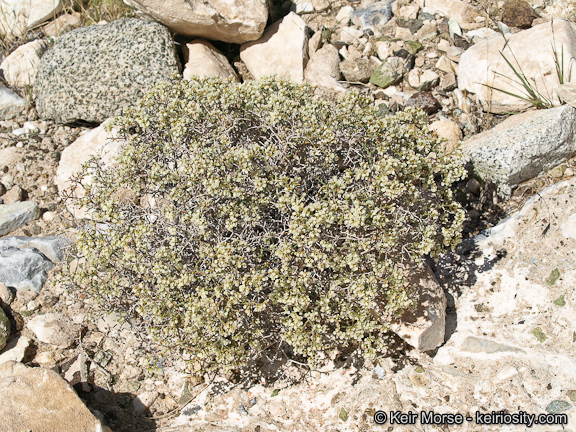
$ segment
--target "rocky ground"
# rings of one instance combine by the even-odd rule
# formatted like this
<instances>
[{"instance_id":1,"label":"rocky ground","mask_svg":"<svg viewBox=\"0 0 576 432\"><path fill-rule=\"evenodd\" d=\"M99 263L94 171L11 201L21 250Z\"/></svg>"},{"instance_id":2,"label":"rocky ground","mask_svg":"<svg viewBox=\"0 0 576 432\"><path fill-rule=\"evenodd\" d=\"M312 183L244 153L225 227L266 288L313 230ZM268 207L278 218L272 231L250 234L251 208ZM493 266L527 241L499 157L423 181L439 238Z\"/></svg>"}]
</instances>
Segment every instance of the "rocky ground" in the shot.
<instances>
[{"instance_id":1,"label":"rocky ground","mask_svg":"<svg viewBox=\"0 0 576 432\"><path fill-rule=\"evenodd\" d=\"M38 373L53 385L47 394L67 393L57 375L73 386L80 399L77 423L67 430L97 430L99 422L114 431L158 431L389 430L391 424L377 425L373 421L375 411L466 413L499 411L568 414L569 425L533 426L533 431L573 430L576 386L574 295L576 226L574 92L569 84L551 93L550 99L560 98L569 105L509 117L509 112L528 109L520 99L476 87L475 69L482 66L475 49L489 50L488 37L498 38L497 28L509 36L518 60L540 53L526 49L531 37L543 39L540 44L549 50L552 13L571 19L569 5L560 3L542 4L508 1L490 6L474 2L328 2L316 1L294 3L292 15L282 8L271 10L271 20L235 36L224 30L175 37L177 54L171 57L157 47L142 57L164 59L154 73L170 75L176 67L185 74L212 73L244 80L283 71L292 79L320 85L320 92L332 98L352 89L371 94L383 112L394 112L408 106L419 106L429 114L431 126L452 147L465 137L464 150L471 160L473 176L457 186L467 215L463 242L457 249L431 265L448 300L440 348L423 353L395 334L390 334L390 351L367 364L355 353L337 353L316 371L270 352L270 363L251 367L240 376L211 377L184 373L183 361L156 349L136 323L93 310L90 299L51 283L68 260L59 254L58 243L29 239L55 236L73 242L77 222L66 208L55 181L59 167L73 159L63 151L81 138L101 148L103 140L87 135L119 108L136 100L150 85L147 81L133 94L121 87L127 73L107 77L117 85L104 102L100 93L75 97L73 106L60 101L71 96L65 80L54 83L48 71L61 61L40 60L53 42L30 51L32 68L0 65L10 89L2 88L0 108L0 230L0 305L8 318L9 330L0 318L0 342L8 343L0 354L0 400L16 400L20 405L0 403L1 432L19 428L14 411L21 410L20 417L33 418L31 399L25 395L39 382ZM81 24L63 14L58 28L25 32L17 36L6 55L52 32L58 36ZM527 430L525 425L480 425L466 420L462 426L415 425L399 428L407 430ZM555 40L576 41L574 26L563 20L556 28ZM17 81L25 75L38 79L31 104L19 98L31 90ZM10 272L26 274L38 286L38 290L17 287ZM99 65L95 73L84 67L73 71L89 84L102 72ZM3 220L16 203L37 203L18 210L18 219ZM57 430L49 424L28 423L26 430ZM279 46L287 40L296 41L296 50L283 53ZM502 65L501 57L493 56L488 62L495 71ZM260 44L249 34L260 32L271 45ZM145 67L133 59L136 78ZM198 36L211 39L220 52L207 42L193 39ZM51 58L66 59L65 48ZM276 27L268 25L285 15L286 19ZM101 92L102 82L85 91ZM120 31L138 31L122 23ZM158 34L172 36L158 24ZM550 76L538 69L542 81ZM543 68L555 65L548 58ZM524 62L526 74L534 72ZM138 24L138 30L152 24Z\"/></svg>"}]
</instances>

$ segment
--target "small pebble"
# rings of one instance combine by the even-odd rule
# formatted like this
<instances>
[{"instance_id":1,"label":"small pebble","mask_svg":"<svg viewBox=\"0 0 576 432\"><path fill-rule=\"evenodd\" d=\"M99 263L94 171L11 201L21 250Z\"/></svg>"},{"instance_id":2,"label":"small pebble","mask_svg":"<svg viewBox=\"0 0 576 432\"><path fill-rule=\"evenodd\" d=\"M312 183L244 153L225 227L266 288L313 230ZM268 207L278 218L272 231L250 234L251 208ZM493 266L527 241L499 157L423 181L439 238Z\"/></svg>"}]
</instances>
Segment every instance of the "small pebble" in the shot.
<instances>
[{"instance_id":1,"label":"small pebble","mask_svg":"<svg viewBox=\"0 0 576 432\"><path fill-rule=\"evenodd\" d=\"M50 221L54 220L55 216L54 212L48 211L44 213L43 212L42 219L45 221Z\"/></svg>"}]
</instances>

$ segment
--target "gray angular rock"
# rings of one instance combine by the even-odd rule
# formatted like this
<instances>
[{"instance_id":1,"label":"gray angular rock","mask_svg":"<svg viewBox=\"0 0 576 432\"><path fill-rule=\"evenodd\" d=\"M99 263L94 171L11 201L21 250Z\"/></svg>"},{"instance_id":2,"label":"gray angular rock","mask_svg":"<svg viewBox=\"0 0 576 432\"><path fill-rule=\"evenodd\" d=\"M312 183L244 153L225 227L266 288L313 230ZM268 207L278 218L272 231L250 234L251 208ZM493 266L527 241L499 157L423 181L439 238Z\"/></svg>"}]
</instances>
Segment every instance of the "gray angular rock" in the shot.
<instances>
[{"instance_id":1,"label":"gray angular rock","mask_svg":"<svg viewBox=\"0 0 576 432\"><path fill-rule=\"evenodd\" d=\"M0 248L0 282L17 290L30 290L38 293L42 287L47 278L47 271L51 270L55 265L41 254L31 249L25 249L21 250L13 247Z\"/></svg>"},{"instance_id":2,"label":"gray angular rock","mask_svg":"<svg viewBox=\"0 0 576 432\"><path fill-rule=\"evenodd\" d=\"M392 5L393 1L389 0L385 1L380 1L363 8L361 8L353 12L351 18L354 24L362 30L371 30L373 31L384 26L392 17Z\"/></svg>"},{"instance_id":3,"label":"gray angular rock","mask_svg":"<svg viewBox=\"0 0 576 432\"><path fill-rule=\"evenodd\" d=\"M39 214L38 204L30 201L24 201L6 205L0 205L0 236L3 236L38 218Z\"/></svg>"},{"instance_id":4,"label":"gray angular rock","mask_svg":"<svg viewBox=\"0 0 576 432\"><path fill-rule=\"evenodd\" d=\"M32 237L13 236L0 239L0 250L11 247L11 248L24 249L35 249L55 264L62 261L64 257L66 248L69 242L65 238L58 236Z\"/></svg>"},{"instance_id":5,"label":"gray angular rock","mask_svg":"<svg viewBox=\"0 0 576 432\"><path fill-rule=\"evenodd\" d=\"M0 86L0 120L7 120L16 117L21 114L25 107L25 100L17 94L12 90L4 86Z\"/></svg>"},{"instance_id":6,"label":"gray angular rock","mask_svg":"<svg viewBox=\"0 0 576 432\"><path fill-rule=\"evenodd\" d=\"M1 431L49 431L72 432L99 432L110 431L107 427L102 425L84 404L70 385L57 373L49 369L41 368L29 368L21 363L9 361L0 366L0 405Z\"/></svg>"},{"instance_id":7,"label":"gray angular rock","mask_svg":"<svg viewBox=\"0 0 576 432\"><path fill-rule=\"evenodd\" d=\"M165 25L175 33L234 43L242 43L258 39L264 30L268 17L267 3L263 0L237 0L233 1L221 0L202 1L198 0L124 0L127 4L144 12Z\"/></svg>"},{"instance_id":8,"label":"gray angular rock","mask_svg":"<svg viewBox=\"0 0 576 432\"><path fill-rule=\"evenodd\" d=\"M0 306L0 352L5 347L7 343L10 336L10 331L11 329L9 321L6 315Z\"/></svg>"},{"instance_id":9,"label":"gray angular rock","mask_svg":"<svg viewBox=\"0 0 576 432\"><path fill-rule=\"evenodd\" d=\"M512 116L492 129L464 141L463 146L464 153L469 157L475 171L481 179L493 181L497 185L499 195L504 198L508 198L513 188L522 182L536 176L541 172L552 168L576 154L576 109L570 106L562 106L556 108L528 112Z\"/></svg>"},{"instance_id":10,"label":"gray angular rock","mask_svg":"<svg viewBox=\"0 0 576 432\"><path fill-rule=\"evenodd\" d=\"M99 123L116 114L121 108L129 106L135 103L158 83L167 80L174 74L180 72L171 35L167 29L160 24L137 19L121 19L108 24L79 28L59 37L52 48L43 55L38 68L34 89L37 96L36 107L41 118L52 119L62 124L80 120Z\"/></svg>"}]
</instances>

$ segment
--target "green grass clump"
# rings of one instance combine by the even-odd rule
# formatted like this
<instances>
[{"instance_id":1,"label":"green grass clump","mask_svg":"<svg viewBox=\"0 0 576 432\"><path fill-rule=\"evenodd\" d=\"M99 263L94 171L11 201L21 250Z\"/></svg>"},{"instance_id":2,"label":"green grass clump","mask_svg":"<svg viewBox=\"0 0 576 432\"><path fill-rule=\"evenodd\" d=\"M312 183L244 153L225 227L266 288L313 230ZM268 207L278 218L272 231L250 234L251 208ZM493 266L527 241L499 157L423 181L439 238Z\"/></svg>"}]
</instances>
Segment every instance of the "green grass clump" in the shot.
<instances>
[{"instance_id":1,"label":"green grass clump","mask_svg":"<svg viewBox=\"0 0 576 432\"><path fill-rule=\"evenodd\" d=\"M440 140L428 131L426 114L412 110L382 118L369 98L353 93L335 103L314 98L314 88L271 78L239 84L208 78L189 81L176 79L161 85L114 122L128 141L115 167L103 168L95 159L80 177L92 176L84 197L76 202L92 212L93 221L85 224L77 235L77 250L82 263L71 277L73 284L107 310L126 313L140 321L155 340L191 360L203 362L206 368L231 369L245 364L267 348L286 344L314 365L321 353L344 347L360 347L367 357L384 348L382 336L390 319L413 305L414 291L406 279L426 254L434 254L458 240L464 213L452 197L451 184L464 175L460 158L442 154Z\"/></svg>"}]
</instances>

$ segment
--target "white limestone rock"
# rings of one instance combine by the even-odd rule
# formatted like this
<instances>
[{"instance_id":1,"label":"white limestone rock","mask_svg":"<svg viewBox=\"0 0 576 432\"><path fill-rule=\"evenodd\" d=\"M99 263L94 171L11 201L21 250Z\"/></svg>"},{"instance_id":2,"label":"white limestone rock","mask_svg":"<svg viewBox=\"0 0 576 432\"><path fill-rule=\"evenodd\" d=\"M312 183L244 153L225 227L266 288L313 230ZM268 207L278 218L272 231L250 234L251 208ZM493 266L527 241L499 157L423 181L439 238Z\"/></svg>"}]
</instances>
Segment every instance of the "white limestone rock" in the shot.
<instances>
[{"instance_id":1,"label":"white limestone rock","mask_svg":"<svg viewBox=\"0 0 576 432\"><path fill-rule=\"evenodd\" d=\"M417 68L413 68L409 73L407 77L408 82L411 87L417 90L422 91L427 91L439 84L440 79L439 75L433 71L428 69L424 70L421 70Z\"/></svg>"},{"instance_id":2,"label":"white limestone rock","mask_svg":"<svg viewBox=\"0 0 576 432\"><path fill-rule=\"evenodd\" d=\"M42 55L48 47L48 43L43 40L35 40L19 47L13 52L0 64L0 68L3 72L5 79L11 86L18 87L32 86L34 83L36 72Z\"/></svg>"},{"instance_id":3,"label":"white limestone rock","mask_svg":"<svg viewBox=\"0 0 576 432\"><path fill-rule=\"evenodd\" d=\"M221 0L202 1L198 0L125 0L126 4L144 12L169 28L174 33L239 44L258 39L263 33L268 17L268 11L265 0L237 0L233 1Z\"/></svg>"},{"instance_id":4,"label":"white limestone rock","mask_svg":"<svg viewBox=\"0 0 576 432\"><path fill-rule=\"evenodd\" d=\"M46 21L57 16L63 9L65 3L61 0L0 0L0 34L10 37L19 37L25 34L27 30L33 28Z\"/></svg>"},{"instance_id":5,"label":"white limestone rock","mask_svg":"<svg viewBox=\"0 0 576 432\"><path fill-rule=\"evenodd\" d=\"M0 365L0 405L1 431L23 431L27 430L36 431L85 432L105 432L110 430L99 422L83 403L71 386L54 371L43 368L29 368L18 362L9 361Z\"/></svg>"},{"instance_id":6,"label":"white limestone rock","mask_svg":"<svg viewBox=\"0 0 576 432\"><path fill-rule=\"evenodd\" d=\"M0 365L9 361L21 362L25 358L26 352L30 346L32 341L28 338L23 336L19 336L21 337L11 339L6 345L3 350L0 347Z\"/></svg>"},{"instance_id":7,"label":"white limestone rock","mask_svg":"<svg viewBox=\"0 0 576 432\"><path fill-rule=\"evenodd\" d=\"M8 120L14 118L21 114L24 109L26 104L24 99L17 94L12 90L6 87L0 85L0 120Z\"/></svg>"},{"instance_id":8,"label":"white limestone rock","mask_svg":"<svg viewBox=\"0 0 576 432\"><path fill-rule=\"evenodd\" d=\"M345 91L344 87L337 81L340 79L340 71L339 66L340 60L338 50L332 44L327 44L313 54L305 70L305 77L308 82L314 85L341 92Z\"/></svg>"},{"instance_id":9,"label":"white limestone rock","mask_svg":"<svg viewBox=\"0 0 576 432\"><path fill-rule=\"evenodd\" d=\"M449 152L453 151L462 139L463 135L461 130L458 124L453 121L449 120L437 120L430 124L429 128L437 134L441 138L446 139L445 150Z\"/></svg>"},{"instance_id":10,"label":"white limestone rock","mask_svg":"<svg viewBox=\"0 0 576 432\"><path fill-rule=\"evenodd\" d=\"M411 276L410 284L418 287L417 289L416 310L412 311L406 311L401 318L391 325L391 329L399 336L409 344L420 351L425 352L435 349L444 343L446 308L447 300L444 292L435 277L430 268L426 265L424 269L417 271Z\"/></svg>"},{"instance_id":11,"label":"white limestone rock","mask_svg":"<svg viewBox=\"0 0 576 432\"><path fill-rule=\"evenodd\" d=\"M267 29L259 40L242 44L240 52L240 56L250 72L257 79L269 75L275 75L301 83L304 79L304 70L308 60L307 47L308 38L305 21L294 13L290 13L281 20L275 23Z\"/></svg>"},{"instance_id":12,"label":"white limestone rock","mask_svg":"<svg viewBox=\"0 0 576 432\"><path fill-rule=\"evenodd\" d=\"M72 179L79 171L84 163L86 162L93 156L99 157L107 167L113 163L124 141L119 139L116 131L105 131L110 119L98 127L80 137L69 146L64 149L61 156L54 180L55 185L57 186L60 194L64 194L68 189L72 187ZM79 208L70 201L66 204L68 210L73 214L75 218L84 219L90 217L85 208ZM72 193L72 197L80 197L84 196L84 188L78 184ZM88 177L85 181L91 181Z\"/></svg>"},{"instance_id":13,"label":"white limestone rock","mask_svg":"<svg viewBox=\"0 0 576 432\"><path fill-rule=\"evenodd\" d=\"M28 321L27 326L35 335L40 342L46 343L62 349L70 347L79 336L80 325L72 323L64 314L47 313L42 315L37 315Z\"/></svg>"},{"instance_id":14,"label":"white limestone rock","mask_svg":"<svg viewBox=\"0 0 576 432\"><path fill-rule=\"evenodd\" d=\"M460 24L470 23L474 22L477 17L481 15L476 10L466 2L459 0L425 0L425 7L430 10L441 14L449 18L453 18Z\"/></svg>"},{"instance_id":15,"label":"white limestone rock","mask_svg":"<svg viewBox=\"0 0 576 432\"><path fill-rule=\"evenodd\" d=\"M513 112L521 112L531 108L532 104L517 97L486 87L490 86L516 94L525 95L524 88L510 81L517 78L501 53L508 59L517 70L521 68L528 81L546 98L557 104L560 102L553 92L559 85L554 58L554 48L559 57L563 56L563 62L566 68L576 60L576 30L567 20L555 19L553 25L549 22L537 25L530 29L506 35L507 43L501 34L497 33L485 39L480 40L461 55L458 70L459 88L475 94L478 101L485 111L496 113ZM566 75L566 83L569 77L572 82L576 82L576 73Z\"/></svg>"},{"instance_id":16,"label":"white limestone rock","mask_svg":"<svg viewBox=\"0 0 576 432\"><path fill-rule=\"evenodd\" d=\"M183 48L184 62L185 62L183 74L183 79L189 79L193 76L203 77L212 76L217 76L225 79L232 78L239 83L238 76L224 55L211 44L208 42L200 39L196 39L187 43Z\"/></svg>"}]
</instances>

